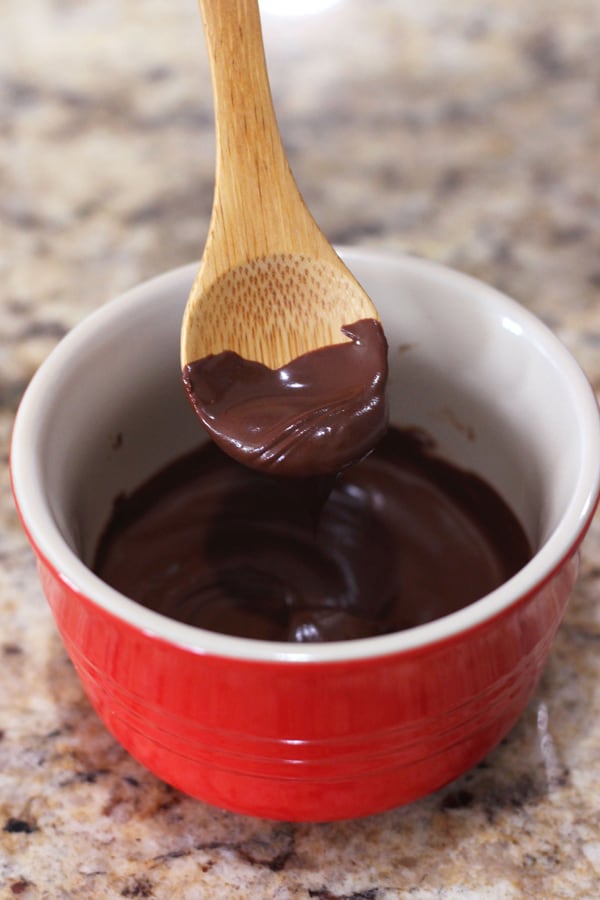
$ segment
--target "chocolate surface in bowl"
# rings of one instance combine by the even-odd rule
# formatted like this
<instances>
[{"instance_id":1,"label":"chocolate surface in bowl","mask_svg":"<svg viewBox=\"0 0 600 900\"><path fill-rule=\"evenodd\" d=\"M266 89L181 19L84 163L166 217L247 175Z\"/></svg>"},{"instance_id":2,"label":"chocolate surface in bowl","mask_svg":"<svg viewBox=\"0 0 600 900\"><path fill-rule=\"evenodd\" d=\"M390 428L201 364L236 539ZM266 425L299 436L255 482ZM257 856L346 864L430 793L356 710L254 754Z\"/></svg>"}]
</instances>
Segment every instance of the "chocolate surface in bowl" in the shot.
<instances>
[{"instance_id":1,"label":"chocolate surface in bowl","mask_svg":"<svg viewBox=\"0 0 600 900\"><path fill-rule=\"evenodd\" d=\"M387 633L422 624L461 608L493 590L517 572L531 557L529 542L519 522L498 494L485 481L433 455L424 436L414 431L391 429L372 454L334 479L288 479L260 474L232 460L211 443L175 462L126 498L120 498L99 544L94 568L107 583L144 605L181 622L240 637L299 642L353 639Z\"/></svg>"}]
</instances>

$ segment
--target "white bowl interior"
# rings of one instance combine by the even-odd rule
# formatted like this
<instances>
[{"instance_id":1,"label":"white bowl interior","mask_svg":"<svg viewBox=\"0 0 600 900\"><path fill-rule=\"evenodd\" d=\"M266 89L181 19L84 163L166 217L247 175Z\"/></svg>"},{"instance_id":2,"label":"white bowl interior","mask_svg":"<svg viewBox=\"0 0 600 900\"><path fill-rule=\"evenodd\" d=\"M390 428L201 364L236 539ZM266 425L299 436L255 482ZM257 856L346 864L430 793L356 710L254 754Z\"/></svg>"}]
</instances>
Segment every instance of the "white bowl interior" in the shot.
<instances>
[{"instance_id":1,"label":"white bowl interior","mask_svg":"<svg viewBox=\"0 0 600 900\"><path fill-rule=\"evenodd\" d=\"M475 280L422 260L379 256L358 250L341 254L376 303L390 346L391 420L398 425L424 428L434 439L445 457L487 479L514 509L538 552L535 561L516 577L518 586L500 593L495 602L505 604L553 568L584 528L597 492L600 451L597 409L591 388L575 362L551 332L521 306ZM19 508L36 543L75 583L83 578L90 592L128 617L149 616L156 628L159 618L101 585L82 563L90 564L99 533L110 513L115 497L136 487L158 469L205 438L181 388L178 355L182 311L197 267L189 266L160 277L105 305L68 335L36 374L23 400L13 432L12 459L13 482ZM218 646L226 649L241 640L215 636ZM307 653L326 656L335 651L314 645ZM172 622L178 635L197 630Z\"/></svg>"}]
</instances>

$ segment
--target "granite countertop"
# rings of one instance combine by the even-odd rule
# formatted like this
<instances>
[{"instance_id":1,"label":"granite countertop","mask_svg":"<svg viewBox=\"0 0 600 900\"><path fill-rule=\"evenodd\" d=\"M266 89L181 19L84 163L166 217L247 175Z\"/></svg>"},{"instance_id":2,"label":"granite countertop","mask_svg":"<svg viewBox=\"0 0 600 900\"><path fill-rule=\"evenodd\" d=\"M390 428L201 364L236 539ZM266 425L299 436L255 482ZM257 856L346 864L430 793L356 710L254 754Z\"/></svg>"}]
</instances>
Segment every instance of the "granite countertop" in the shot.
<instances>
[{"instance_id":1,"label":"granite countertop","mask_svg":"<svg viewBox=\"0 0 600 900\"><path fill-rule=\"evenodd\" d=\"M16 405L32 373L64 333L95 307L143 278L200 257L212 197L214 142L208 68L195 0L124 3L117 0L3 0L0 42L0 245L2 296L0 307L0 618L0 898L315 898L319 900L388 900L392 898L598 898L600 879L600 527L595 521L583 547L580 579L536 695L513 732L482 764L457 782L418 803L368 819L334 824L292 825L256 820L222 812L180 795L142 769L113 741L92 711L67 658L38 585L34 563L11 502L7 469L9 433ZM293 19L264 14L265 36L276 107L296 177L315 216L331 240L423 255L468 271L509 292L552 326L600 390L600 22L596 0L419 0L342 0L322 14Z\"/></svg>"}]
</instances>

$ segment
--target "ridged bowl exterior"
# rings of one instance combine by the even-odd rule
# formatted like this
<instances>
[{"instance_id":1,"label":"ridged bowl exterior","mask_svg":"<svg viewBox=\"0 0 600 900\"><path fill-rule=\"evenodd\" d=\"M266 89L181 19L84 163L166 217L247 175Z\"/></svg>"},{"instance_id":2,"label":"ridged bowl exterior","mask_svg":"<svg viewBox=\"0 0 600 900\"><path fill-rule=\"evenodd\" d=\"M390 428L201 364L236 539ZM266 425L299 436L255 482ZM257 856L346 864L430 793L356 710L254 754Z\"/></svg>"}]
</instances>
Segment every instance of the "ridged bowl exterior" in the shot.
<instances>
[{"instance_id":1,"label":"ridged bowl exterior","mask_svg":"<svg viewBox=\"0 0 600 900\"><path fill-rule=\"evenodd\" d=\"M474 765L504 737L522 713L538 681L575 579L578 558L575 553L537 590L497 618L446 641L412 651L360 661L319 663L255 662L198 653L130 627L75 592L48 563L40 562L41 581L68 653L97 712L113 735L134 757L167 782L193 796L225 808L262 817L289 820L328 820L366 815L412 801L444 785Z\"/></svg>"}]
</instances>

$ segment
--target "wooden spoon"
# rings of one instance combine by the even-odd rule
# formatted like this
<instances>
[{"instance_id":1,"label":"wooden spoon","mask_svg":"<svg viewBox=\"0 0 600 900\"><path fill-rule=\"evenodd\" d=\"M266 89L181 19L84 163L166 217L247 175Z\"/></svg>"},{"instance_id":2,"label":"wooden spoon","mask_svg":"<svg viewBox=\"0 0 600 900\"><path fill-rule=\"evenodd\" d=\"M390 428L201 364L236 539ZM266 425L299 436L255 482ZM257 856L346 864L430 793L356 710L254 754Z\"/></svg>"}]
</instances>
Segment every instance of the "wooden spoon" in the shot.
<instances>
[{"instance_id":1,"label":"wooden spoon","mask_svg":"<svg viewBox=\"0 0 600 900\"><path fill-rule=\"evenodd\" d=\"M276 122L266 68L257 0L199 0L208 48L215 101L217 149L215 193L209 232L200 268L186 305L181 334L181 367L226 349L276 370L304 353L350 340L340 328L363 319L379 319L375 307L318 228L306 206L291 173Z\"/></svg>"}]
</instances>

